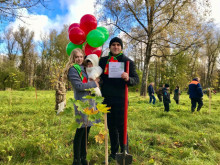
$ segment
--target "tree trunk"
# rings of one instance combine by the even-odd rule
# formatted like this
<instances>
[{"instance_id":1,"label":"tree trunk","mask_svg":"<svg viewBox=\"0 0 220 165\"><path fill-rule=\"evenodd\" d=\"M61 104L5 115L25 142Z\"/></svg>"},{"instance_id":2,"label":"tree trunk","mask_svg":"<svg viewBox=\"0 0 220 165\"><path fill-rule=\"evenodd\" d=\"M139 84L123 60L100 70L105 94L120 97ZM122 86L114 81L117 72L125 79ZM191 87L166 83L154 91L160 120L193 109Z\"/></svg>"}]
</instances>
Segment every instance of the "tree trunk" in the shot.
<instances>
[{"instance_id":1,"label":"tree trunk","mask_svg":"<svg viewBox=\"0 0 220 165\"><path fill-rule=\"evenodd\" d=\"M220 87L220 68L218 71L218 87ZM220 91L220 88L217 88L218 91Z\"/></svg>"},{"instance_id":2,"label":"tree trunk","mask_svg":"<svg viewBox=\"0 0 220 165\"><path fill-rule=\"evenodd\" d=\"M195 58L191 60L195 60L193 62L191 73L191 78L194 78L196 74L196 62L198 58L198 54L195 53L194 56L195 54Z\"/></svg>"},{"instance_id":3,"label":"tree trunk","mask_svg":"<svg viewBox=\"0 0 220 165\"><path fill-rule=\"evenodd\" d=\"M161 74L161 58L159 58L157 59L158 65L158 82L160 88L162 78L160 77L162 77Z\"/></svg>"},{"instance_id":4,"label":"tree trunk","mask_svg":"<svg viewBox=\"0 0 220 165\"><path fill-rule=\"evenodd\" d=\"M212 81L213 83L212 79L215 65L216 59L215 57L214 60L212 61L214 61L211 68L210 75L210 79L209 82L211 88L212 85Z\"/></svg>"},{"instance_id":5,"label":"tree trunk","mask_svg":"<svg viewBox=\"0 0 220 165\"><path fill-rule=\"evenodd\" d=\"M206 76L207 78L206 73L206 68L204 64L204 70L203 79L204 85L206 82ZM205 85L203 86L207 87Z\"/></svg>"},{"instance_id":6,"label":"tree trunk","mask_svg":"<svg viewBox=\"0 0 220 165\"><path fill-rule=\"evenodd\" d=\"M142 81L140 93L141 96L146 96L146 89L148 77L149 70L149 66L151 55L150 57L151 51L151 49L149 49L149 46L147 46L145 54L144 67L142 77Z\"/></svg>"},{"instance_id":7,"label":"tree trunk","mask_svg":"<svg viewBox=\"0 0 220 165\"><path fill-rule=\"evenodd\" d=\"M208 61L207 72L205 84L206 87L210 87L210 76L211 62L211 56L212 55L208 56Z\"/></svg>"},{"instance_id":8,"label":"tree trunk","mask_svg":"<svg viewBox=\"0 0 220 165\"><path fill-rule=\"evenodd\" d=\"M136 68L137 66L137 49L135 45L135 52L134 61Z\"/></svg>"},{"instance_id":9,"label":"tree trunk","mask_svg":"<svg viewBox=\"0 0 220 165\"><path fill-rule=\"evenodd\" d=\"M155 88L157 88L158 83L157 82L158 78L157 80L157 59L155 59L155 75L154 80L155 84Z\"/></svg>"},{"instance_id":10,"label":"tree trunk","mask_svg":"<svg viewBox=\"0 0 220 165\"><path fill-rule=\"evenodd\" d=\"M142 41L141 44L141 50L140 63L141 63L140 70L143 70L143 52L142 48L143 50L142 45Z\"/></svg>"}]
</instances>

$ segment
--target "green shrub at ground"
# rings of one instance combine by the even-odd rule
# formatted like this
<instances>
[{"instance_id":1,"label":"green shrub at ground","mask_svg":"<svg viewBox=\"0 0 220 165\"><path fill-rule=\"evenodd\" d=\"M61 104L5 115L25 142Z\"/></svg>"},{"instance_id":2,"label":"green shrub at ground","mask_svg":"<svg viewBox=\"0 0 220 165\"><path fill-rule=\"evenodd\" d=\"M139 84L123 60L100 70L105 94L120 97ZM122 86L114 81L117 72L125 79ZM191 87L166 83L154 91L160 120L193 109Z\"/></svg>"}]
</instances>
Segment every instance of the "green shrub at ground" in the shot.
<instances>
[{"instance_id":1,"label":"green shrub at ground","mask_svg":"<svg viewBox=\"0 0 220 165\"><path fill-rule=\"evenodd\" d=\"M159 165L215 165L220 164L220 94L212 95L212 107L209 114L209 101L207 96L204 96L204 105L200 113L191 114L190 109L190 101L187 94L180 95L180 105L176 105L173 99L168 113L163 112L163 104L157 101L155 105L148 103L149 98L140 97L138 93L130 92L129 97L128 129L129 139L129 148L130 152L133 156L133 165L148 165L152 164ZM35 91L0 91L0 124L0 164L10 164L14 165L25 164L70 165L73 159L72 142L74 136L75 130L70 130L69 126L75 119L70 115L63 115L57 116L54 110L55 104L55 91L37 91L37 100ZM99 128L93 126L89 137L88 154L88 158L92 164L100 165L104 158L104 144L97 144L94 137L99 133ZM73 98L73 92L68 90L67 99ZM69 101L66 107L73 107Z\"/></svg>"}]
</instances>

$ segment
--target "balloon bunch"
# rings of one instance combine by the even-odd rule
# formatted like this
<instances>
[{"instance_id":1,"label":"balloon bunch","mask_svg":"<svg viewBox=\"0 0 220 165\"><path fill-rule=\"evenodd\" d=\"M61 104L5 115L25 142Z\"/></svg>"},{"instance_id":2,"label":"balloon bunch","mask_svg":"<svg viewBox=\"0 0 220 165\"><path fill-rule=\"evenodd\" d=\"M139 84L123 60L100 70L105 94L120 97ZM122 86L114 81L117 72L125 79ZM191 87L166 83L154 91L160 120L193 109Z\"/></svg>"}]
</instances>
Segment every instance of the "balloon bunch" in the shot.
<instances>
[{"instance_id":1,"label":"balloon bunch","mask_svg":"<svg viewBox=\"0 0 220 165\"><path fill-rule=\"evenodd\" d=\"M108 38L109 37L109 33L107 29L104 27L97 27L97 22L96 18L93 15L87 14L80 19L80 23L74 23L69 26L68 30L70 42L68 44L66 48L67 53L70 57L71 52L76 48L78 48L83 49L86 55L92 54L96 54L99 58L101 55L102 51L101 47Z\"/></svg>"}]
</instances>

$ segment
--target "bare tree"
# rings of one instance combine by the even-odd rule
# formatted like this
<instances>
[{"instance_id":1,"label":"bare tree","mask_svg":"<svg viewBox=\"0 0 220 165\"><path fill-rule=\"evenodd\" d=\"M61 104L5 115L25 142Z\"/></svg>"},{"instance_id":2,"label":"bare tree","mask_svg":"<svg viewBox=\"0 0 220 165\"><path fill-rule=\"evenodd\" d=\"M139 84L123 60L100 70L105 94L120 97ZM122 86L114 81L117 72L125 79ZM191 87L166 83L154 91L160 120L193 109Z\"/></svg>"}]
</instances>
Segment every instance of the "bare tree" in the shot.
<instances>
[{"instance_id":1,"label":"bare tree","mask_svg":"<svg viewBox=\"0 0 220 165\"><path fill-rule=\"evenodd\" d=\"M220 51L220 35L216 33L213 33L214 31L215 30L208 32L206 36L206 46L205 44L206 49L207 65L207 72L206 81L205 83L206 87L210 87L211 86L212 78L216 64L217 64L217 59L219 55Z\"/></svg>"},{"instance_id":2,"label":"bare tree","mask_svg":"<svg viewBox=\"0 0 220 165\"><path fill-rule=\"evenodd\" d=\"M101 20L106 21L106 25L114 25L118 29L123 32L127 35L132 39L144 44L145 45L144 62L143 70L142 83L140 93L142 96L146 95L146 83L148 79L149 66L151 57L155 56L162 57L171 56L175 56L188 49L193 45L200 43L200 37L203 31L201 25L202 21L198 13L197 3L187 0L133 0L135 1L128 0L118 0L114 1L108 0L96 0L96 5L101 5L99 12L97 14ZM174 49L179 50L173 54Z\"/></svg>"},{"instance_id":3,"label":"bare tree","mask_svg":"<svg viewBox=\"0 0 220 165\"><path fill-rule=\"evenodd\" d=\"M34 55L33 57L34 52L34 48L35 46L33 41L34 33L33 31L30 32L29 30L24 28L25 27L19 27L18 31L14 32L14 37L18 44L20 48L21 52L20 67L19 65L20 70L24 72L25 74L25 80L27 85L32 86L33 81L31 79L33 75L33 69L32 64L33 66L33 61Z\"/></svg>"},{"instance_id":4,"label":"bare tree","mask_svg":"<svg viewBox=\"0 0 220 165\"><path fill-rule=\"evenodd\" d=\"M25 11L21 9L27 9L30 13L32 8L37 7L40 5L46 7L46 1L44 0L0 0L0 20L2 21L1 24L4 21L11 21L15 18L17 18L21 20L23 20L24 16L23 13Z\"/></svg>"},{"instance_id":5,"label":"bare tree","mask_svg":"<svg viewBox=\"0 0 220 165\"><path fill-rule=\"evenodd\" d=\"M13 29L11 28L7 30L4 33L4 39L6 43L7 55L9 60L12 62L13 66L15 65L15 61L17 56L18 50L18 46L16 41L13 35Z\"/></svg>"},{"instance_id":6,"label":"bare tree","mask_svg":"<svg viewBox=\"0 0 220 165\"><path fill-rule=\"evenodd\" d=\"M55 30L55 29L51 31L49 35L44 34L46 35L41 36L41 42L39 43L41 51L40 57L41 55L40 63L38 66L37 77L39 84L43 84L41 86L44 88L48 89L52 87L53 83L58 80L58 78L64 67L67 62L69 56L67 55L66 50L66 45L68 44L69 40L67 36L68 36L68 26L64 25L63 29L60 34Z\"/></svg>"}]
</instances>

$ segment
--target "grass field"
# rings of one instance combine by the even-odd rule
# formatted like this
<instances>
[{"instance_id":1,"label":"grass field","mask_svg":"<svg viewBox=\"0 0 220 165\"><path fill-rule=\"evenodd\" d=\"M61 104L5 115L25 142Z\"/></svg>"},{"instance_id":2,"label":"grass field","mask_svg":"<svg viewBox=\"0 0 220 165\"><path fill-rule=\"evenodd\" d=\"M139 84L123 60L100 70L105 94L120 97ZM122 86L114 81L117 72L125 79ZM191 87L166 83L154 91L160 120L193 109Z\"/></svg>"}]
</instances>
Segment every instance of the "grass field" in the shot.
<instances>
[{"instance_id":1,"label":"grass field","mask_svg":"<svg viewBox=\"0 0 220 165\"><path fill-rule=\"evenodd\" d=\"M154 105L148 103L148 97L144 98L139 96L139 94L130 92L129 97L130 103L129 107L128 122L129 146L130 152L133 156L133 165L149 165L147 164L164 165L220 165L220 94L212 96L212 106L211 113L209 113L209 101L207 96L204 96L204 105L200 113L191 114L190 109L190 101L187 94L182 94L180 98L180 105L177 106L173 99L170 108L170 113L163 112L163 104L158 102ZM75 119L70 115L57 116L54 110L55 102L55 96L54 91L38 91L37 100L35 96L35 91L0 91L0 164L14 164L18 165L22 164L53 165L71 165L73 157L72 146L72 141L75 130L68 130L70 123ZM91 130L89 138L88 153L88 157L91 163L100 165L104 158L104 144L100 144L96 143L94 137L100 130L94 126ZM73 92L68 90L67 99L73 97ZM73 105L68 103L68 107Z\"/></svg>"}]
</instances>

